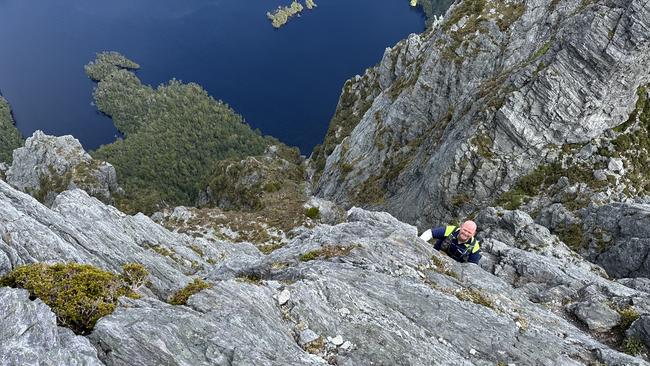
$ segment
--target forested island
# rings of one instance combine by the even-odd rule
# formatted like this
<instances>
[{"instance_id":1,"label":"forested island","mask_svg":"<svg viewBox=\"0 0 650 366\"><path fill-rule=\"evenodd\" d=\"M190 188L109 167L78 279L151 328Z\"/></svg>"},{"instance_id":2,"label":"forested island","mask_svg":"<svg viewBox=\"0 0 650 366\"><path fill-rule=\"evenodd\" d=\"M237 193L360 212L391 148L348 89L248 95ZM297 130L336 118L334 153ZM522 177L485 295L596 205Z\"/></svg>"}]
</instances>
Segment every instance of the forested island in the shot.
<instances>
[{"instance_id":1,"label":"forested island","mask_svg":"<svg viewBox=\"0 0 650 366\"><path fill-rule=\"evenodd\" d=\"M272 12L267 12L267 17L272 23L273 27L277 28L281 27L287 23L290 17L294 16L302 12L304 8L300 2L294 0L289 6L282 6L278 8ZM309 9L313 9L316 5L313 0L305 0L305 6Z\"/></svg>"},{"instance_id":2,"label":"forested island","mask_svg":"<svg viewBox=\"0 0 650 366\"><path fill-rule=\"evenodd\" d=\"M295 0L288 6L280 6L275 10L266 14L268 19L272 22L273 27L280 28L288 22L290 18L301 13L305 7L310 10L317 6L314 0L305 0L305 5L303 6L299 1ZM414 7L421 6L427 18L427 24L430 25L436 15L434 12L433 0L426 0L422 1L414 0L410 0L410 6ZM450 3L452 1L445 1Z\"/></svg>"},{"instance_id":3,"label":"forested island","mask_svg":"<svg viewBox=\"0 0 650 366\"><path fill-rule=\"evenodd\" d=\"M91 153L92 157L114 164L126 193L123 197L116 197L116 205L125 212L154 212L162 202L168 205L195 204L199 191L198 183L208 180L213 165L220 160L262 154L269 145L280 143L275 139L262 136L260 132L252 130L240 115L236 113L226 104L213 98L200 86L194 83L186 84L174 79L155 88L143 84L131 70L140 67L117 52L99 53L97 59L84 67L88 76L98 82L93 95L98 109L113 119L115 125L124 137Z\"/></svg>"}]
</instances>

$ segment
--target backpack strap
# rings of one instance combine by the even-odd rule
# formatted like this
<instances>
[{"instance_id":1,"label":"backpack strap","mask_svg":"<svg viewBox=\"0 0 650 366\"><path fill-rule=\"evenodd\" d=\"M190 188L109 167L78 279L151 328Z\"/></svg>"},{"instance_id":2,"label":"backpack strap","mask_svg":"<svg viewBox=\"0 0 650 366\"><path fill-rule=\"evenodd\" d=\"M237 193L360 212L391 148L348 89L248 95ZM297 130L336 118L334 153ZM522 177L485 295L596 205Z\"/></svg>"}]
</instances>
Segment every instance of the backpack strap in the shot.
<instances>
[{"instance_id":1,"label":"backpack strap","mask_svg":"<svg viewBox=\"0 0 650 366\"><path fill-rule=\"evenodd\" d=\"M461 257L463 261L463 262L467 262L471 254L473 254L479 251L480 249L480 245L478 241L473 237L472 237L469 243L465 244L465 250L462 254Z\"/></svg>"}]
</instances>

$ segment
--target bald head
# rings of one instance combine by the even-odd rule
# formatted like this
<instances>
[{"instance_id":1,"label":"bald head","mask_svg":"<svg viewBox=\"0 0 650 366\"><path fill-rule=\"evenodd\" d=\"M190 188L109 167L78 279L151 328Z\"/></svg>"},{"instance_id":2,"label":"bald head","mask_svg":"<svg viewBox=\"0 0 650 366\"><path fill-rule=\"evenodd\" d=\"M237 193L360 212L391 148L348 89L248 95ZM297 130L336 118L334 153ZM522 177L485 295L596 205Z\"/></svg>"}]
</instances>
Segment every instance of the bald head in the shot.
<instances>
[{"instance_id":1,"label":"bald head","mask_svg":"<svg viewBox=\"0 0 650 366\"><path fill-rule=\"evenodd\" d=\"M468 220L463 223L460 228L460 232L458 238L461 242L463 242L469 239L475 235L477 227L476 223L474 221Z\"/></svg>"}]
</instances>

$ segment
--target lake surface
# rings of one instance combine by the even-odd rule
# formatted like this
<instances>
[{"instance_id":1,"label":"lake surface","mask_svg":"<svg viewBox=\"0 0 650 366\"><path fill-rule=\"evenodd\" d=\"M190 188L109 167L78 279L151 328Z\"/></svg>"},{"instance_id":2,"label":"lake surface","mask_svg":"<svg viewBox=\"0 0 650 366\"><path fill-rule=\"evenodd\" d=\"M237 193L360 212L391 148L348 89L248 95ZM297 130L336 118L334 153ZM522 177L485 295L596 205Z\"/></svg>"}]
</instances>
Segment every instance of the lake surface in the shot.
<instances>
[{"instance_id":1,"label":"lake surface","mask_svg":"<svg viewBox=\"0 0 650 366\"><path fill-rule=\"evenodd\" d=\"M156 86L173 78L202 85L212 96L229 104L254 128L299 148L306 154L322 140L335 109L344 81L379 62L386 47L391 46L411 33L423 31L425 19L421 11L410 7L408 0L317 0L318 7L292 19L282 29L274 29L265 16L266 12L291 1L273 0L61 0L0 0L0 90L12 105L18 128L28 137L37 129L56 135L73 134L88 150L113 141L117 132L110 119L100 114L92 104L92 83L84 74L83 67L100 50L117 50L142 65L137 74L144 83Z\"/></svg>"}]
</instances>

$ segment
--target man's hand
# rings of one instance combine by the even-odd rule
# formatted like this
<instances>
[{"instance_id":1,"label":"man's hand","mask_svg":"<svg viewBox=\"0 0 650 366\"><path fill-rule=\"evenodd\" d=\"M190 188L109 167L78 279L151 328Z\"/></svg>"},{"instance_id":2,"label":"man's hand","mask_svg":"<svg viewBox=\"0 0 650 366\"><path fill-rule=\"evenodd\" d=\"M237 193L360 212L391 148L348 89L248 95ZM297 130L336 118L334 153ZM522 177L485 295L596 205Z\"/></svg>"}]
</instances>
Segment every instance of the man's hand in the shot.
<instances>
[{"instance_id":1,"label":"man's hand","mask_svg":"<svg viewBox=\"0 0 650 366\"><path fill-rule=\"evenodd\" d=\"M428 229L420 235L420 238L423 240L428 242L428 241L432 239L432 233L431 229Z\"/></svg>"}]
</instances>

